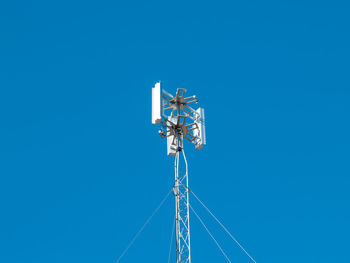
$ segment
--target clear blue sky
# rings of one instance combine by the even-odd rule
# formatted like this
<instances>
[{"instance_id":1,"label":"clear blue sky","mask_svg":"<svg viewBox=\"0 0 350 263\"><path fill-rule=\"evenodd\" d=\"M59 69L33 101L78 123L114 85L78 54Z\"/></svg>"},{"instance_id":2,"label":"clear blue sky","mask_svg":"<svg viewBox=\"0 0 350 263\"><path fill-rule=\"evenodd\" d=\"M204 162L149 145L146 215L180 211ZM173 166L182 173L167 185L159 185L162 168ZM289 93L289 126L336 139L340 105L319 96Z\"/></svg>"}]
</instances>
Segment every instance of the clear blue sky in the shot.
<instances>
[{"instance_id":1,"label":"clear blue sky","mask_svg":"<svg viewBox=\"0 0 350 263\"><path fill-rule=\"evenodd\" d=\"M151 125L151 88L155 81L162 80L165 89L174 93L177 87L187 88L190 94L196 94L206 111L208 145L202 152L195 152L190 145L186 145L190 168L190 184L192 189L226 225L259 263L304 262L350 262L349 247L350 225L350 170L349 166L350 148L349 102L350 98L350 29L349 2L345 1L67 1L2 1L0 7L0 263L78 263L114 263L130 240L173 184L172 158L166 156L165 141L160 140L156 127ZM170 197L120 263L167 262L174 203ZM217 248L192 214L192 262L226 262ZM251 262L225 235L192 197L193 205L203 218L233 262Z\"/></svg>"}]
</instances>

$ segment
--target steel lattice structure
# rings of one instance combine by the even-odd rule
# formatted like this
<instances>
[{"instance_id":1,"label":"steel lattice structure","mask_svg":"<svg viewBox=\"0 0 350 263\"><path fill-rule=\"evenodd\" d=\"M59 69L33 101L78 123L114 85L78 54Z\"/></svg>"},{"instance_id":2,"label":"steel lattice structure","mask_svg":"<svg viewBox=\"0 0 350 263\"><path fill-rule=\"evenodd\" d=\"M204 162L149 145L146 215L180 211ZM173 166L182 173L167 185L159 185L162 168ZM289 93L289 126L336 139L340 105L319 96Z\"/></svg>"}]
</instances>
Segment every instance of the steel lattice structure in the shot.
<instances>
[{"instance_id":1,"label":"steel lattice structure","mask_svg":"<svg viewBox=\"0 0 350 263\"><path fill-rule=\"evenodd\" d=\"M175 169L175 182L174 186L173 191L175 198L175 209L176 231L176 240L177 262L180 263L184 263L191 262L190 243L190 231L189 208L189 199L188 176L188 167L186 157L183 150L183 138L181 133L177 133L177 148L182 150L183 157L185 161L185 173L181 175L179 167L181 155L181 151L177 150L175 157L174 165Z\"/></svg>"},{"instance_id":2,"label":"steel lattice structure","mask_svg":"<svg viewBox=\"0 0 350 263\"><path fill-rule=\"evenodd\" d=\"M184 150L184 139L186 139L195 145L195 149L199 150L206 144L205 129L204 109L199 107L196 111L188 104L198 103L196 96L185 97L186 89L178 89L175 97L161 88L161 83L157 82L152 90L152 124L160 124L161 127L159 131L161 138L167 138L167 149L168 155L174 156L174 185L172 189L175 199L175 222L176 234L176 263L191 263L190 215L189 210L191 209L227 260L231 262L227 255L210 232L200 217L190 205L189 198L189 188L188 165ZM213 214L193 192L192 192L195 197L209 213L220 225L230 237L245 253L254 263L256 262L237 240L219 220ZM134 237L118 259L116 263L118 263L148 223L166 200L171 192L169 191L163 200ZM180 170L181 159L184 165L184 171ZM170 249L168 262L170 262L171 251Z\"/></svg>"},{"instance_id":3,"label":"steel lattice structure","mask_svg":"<svg viewBox=\"0 0 350 263\"><path fill-rule=\"evenodd\" d=\"M161 124L161 128L159 132L162 138L167 138L168 155L174 156L174 168L175 180L173 190L175 198L176 248L176 263L191 263L190 221L189 208L188 165L184 151L184 147L183 143L185 138L193 144L198 151L206 143L205 140L204 110L201 108L195 110L188 104L198 103L197 98L193 96L185 98L186 89L177 89L176 97L161 89L161 85L159 81L152 90L152 124ZM181 173L180 164L182 158L186 170Z\"/></svg>"}]
</instances>

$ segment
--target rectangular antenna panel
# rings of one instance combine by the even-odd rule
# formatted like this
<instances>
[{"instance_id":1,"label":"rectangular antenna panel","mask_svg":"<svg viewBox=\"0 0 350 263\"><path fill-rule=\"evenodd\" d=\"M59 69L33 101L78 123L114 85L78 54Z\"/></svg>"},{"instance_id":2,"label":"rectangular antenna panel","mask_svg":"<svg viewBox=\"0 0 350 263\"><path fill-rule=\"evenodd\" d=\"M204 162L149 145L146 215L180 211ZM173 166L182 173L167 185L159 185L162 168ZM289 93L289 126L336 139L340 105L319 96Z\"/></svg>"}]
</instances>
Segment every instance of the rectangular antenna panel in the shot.
<instances>
[{"instance_id":1,"label":"rectangular antenna panel","mask_svg":"<svg viewBox=\"0 0 350 263\"><path fill-rule=\"evenodd\" d=\"M175 135L170 135L172 136L167 137L167 154L170 155L175 156L176 154L177 143L177 139L174 140L174 136ZM177 118L175 117L169 117L169 120L174 123L177 123ZM175 142L175 146L173 143L173 140Z\"/></svg>"},{"instance_id":2,"label":"rectangular antenna panel","mask_svg":"<svg viewBox=\"0 0 350 263\"><path fill-rule=\"evenodd\" d=\"M194 122L198 125L198 129L196 129L193 131L193 135L198 137L198 138L196 146L196 150L198 150L202 148L206 143L205 124L204 108L199 108L195 111L198 115L198 117L196 121Z\"/></svg>"},{"instance_id":3,"label":"rectangular antenna panel","mask_svg":"<svg viewBox=\"0 0 350 263\"><path fill-rule=\"evenodd\" d=\"M176 154L176 145L174 145L172 144L174 136L173 135L168 137L167 138L167 154L170 155L175 156ZM175 138L175 143L177 143L176 140Z\"/></svg>"},{"instance_id":4,"label":"rectangular antenna panel","mask_svg":"<svg viewBox=\"0 0 350 263\"><path fill-rule=\"evenodd\" d=\"M159 82L158 81L152 89L152 123L154 124L158 124L161 120L162 119L161 114L161 83Z\"/></svg>"}]
</instances>

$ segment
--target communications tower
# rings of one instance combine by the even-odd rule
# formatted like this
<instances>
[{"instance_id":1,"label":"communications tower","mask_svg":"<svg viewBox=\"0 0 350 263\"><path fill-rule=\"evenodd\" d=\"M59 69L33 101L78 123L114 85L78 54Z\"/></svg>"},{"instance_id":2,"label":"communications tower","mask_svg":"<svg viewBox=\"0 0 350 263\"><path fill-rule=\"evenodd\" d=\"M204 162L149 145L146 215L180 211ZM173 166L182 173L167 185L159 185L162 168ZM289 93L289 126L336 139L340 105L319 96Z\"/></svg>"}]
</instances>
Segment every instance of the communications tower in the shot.
<instances>
[{"instance_id":1,"label":"communications tower","mask_svg":"<svg viewBox=\"0 0 350 263\"><path fill-rule=\"evenodd\" d=\"M167 138L167 151L168 155L174 156L174 160L175 180L173 189L173 193L175 197L175 214L176 236L176 263L191 263L190 227L189 208L188 166L184 150L184 138L193 144L196 150L200 149L206 144L205 131L204 108L193 109L191 104L198 104L196 96L185 97L186 90L181 88L177 88L176 97L162 89L161 82L157 82L152 89L152 123L160 125L159 133L162 138ZM181 158L185 165L185 172L181 173L179 167Z\"/></svg>"}]
</instances>

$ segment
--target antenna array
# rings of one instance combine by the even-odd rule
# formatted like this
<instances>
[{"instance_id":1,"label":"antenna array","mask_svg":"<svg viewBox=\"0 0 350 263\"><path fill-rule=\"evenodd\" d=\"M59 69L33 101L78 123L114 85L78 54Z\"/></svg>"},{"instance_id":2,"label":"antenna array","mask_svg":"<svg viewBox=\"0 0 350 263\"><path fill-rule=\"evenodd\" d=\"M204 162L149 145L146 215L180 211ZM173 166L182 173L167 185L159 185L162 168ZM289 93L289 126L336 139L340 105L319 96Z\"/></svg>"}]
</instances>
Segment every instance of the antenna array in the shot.
<instances>
[{"instance_id":1,"label":"antenna array","mask_svg":"<svg viewBox=\"0 0 350 263\"><path fill-rule=\"evenodd\" d=\"M161 88L161 82L157 82L152 90L152 123L161 125L159 132L161 138L167 138L167 154L174 156L175 180L173 191L175 198L176 248L177 253L176 257L177 263L191 263L190 231L189 208L188 166L183 147L184 138L194 145L196 150L201 149L206 144L204 110L203 108L193 109L189 104L198 103L196 96L185 97L186 90L178 87L175 97ZM185 173L180 173L179 171L181 152L185 165Z\"/></svg>"}]
</instances>

